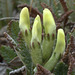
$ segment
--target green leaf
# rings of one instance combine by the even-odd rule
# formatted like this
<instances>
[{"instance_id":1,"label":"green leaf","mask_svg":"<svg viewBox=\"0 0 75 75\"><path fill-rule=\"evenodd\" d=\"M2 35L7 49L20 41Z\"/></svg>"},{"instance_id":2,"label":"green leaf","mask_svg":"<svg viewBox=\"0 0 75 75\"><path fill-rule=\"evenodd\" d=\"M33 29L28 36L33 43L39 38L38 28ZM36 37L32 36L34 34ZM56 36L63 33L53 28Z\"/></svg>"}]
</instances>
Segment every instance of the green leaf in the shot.
<instances>
[{"instance_id":1,"label":"green leaf","mask_svg":"<svg viewBox=\"0 0 75 75\"><path fill-rule=\"evenodd\" d=\"M22 64L26 65L28 72L32 75L32 73L33 67L32 69L33 65L30 54L27 49L25 49L20 52L20 53L22 57L23 58L21 58L24 63Z\"/></svg>"},{"instance_id":2,"label":"green leaf","mask_svg":"<svg viewBox=\"0 0 75 75\"><path fill-rule=\"evenodd\" d=\"M15 56L16 58L16 52L15 54L14 50L9 47L5 46L1 46L0 49L0 53L6 62L9 63Z\"/></svg>"},{"instance_id":3,"label":"green leaf","mask_svg":"<svg viewBox=\"0 0 75 75\"><path fill-rule=\"evenodd\" d=\"M11 21L9 25L8 26L8 31L9 35L13 38L16 43L17 43L18 34L20 30L19 28L19 24L18 21Z\"/></svg>"},{"instance_id":4,"label":"green leaf","mask_svg":"<svg viewBox=\"0 0 75 75\"><path fill-rule=\"evenodd\" d=\"M67 33L66 37L67 41L67 45L70 41L70 33Z\"/></svg>"},{"instance_id":5,"label":"green leaf","mask_svg":"<svg viewBox=\"0 0 75 75\"><path fill-rule=\"evenodd\" d=\"M31 75L32 75L33 71L33 65L30 52L28 51L30 51L25 45L25 43L21 37L20 41L22 42L19 43L21 51L18 53L20 53L22 57L21 60L22 60L24 65L26 65L27 69L30 74Z\"/></svg>"},{"instance_id":6,"label":"green leaf","mask_svg":"<svg viewBox=\"0 0 75 75\"><path fill-rule=\"evenodd\" d=\"M56 66L54 70L55 75L67 75L68 67L65 63L60 61Z\"/></svg>"},{"instance_id":7,"label":"green leaf","mask_svg":"<svg viewBox=\"0 0 75 75\"><path fill-rule=\"evenodd\" d=\"M11 70L10 68L6 70L6 74L9 75L9 72L13 71Z\"/></svg>"},{"instance_id":8,"label":"green leaf","mask_svg":"<svg viewBox=\"0 0 75 75\"><path fill-rule=\"evenodd\" d=\"M16 43L12 37L10 35L6 34L5 34L8 39L12 41L12 44L15 44L15 46L13 45L14 48L17 54L24 65L26 65L27 69L29 73L32 73L32 69L33 65L30 53L28 49L26 48L25 43L21 36L19 34L19 39L20 43L19 41L18 44L16 44ZM19 44L18 48L17 46Z\"/></svg>"}]
</instances>

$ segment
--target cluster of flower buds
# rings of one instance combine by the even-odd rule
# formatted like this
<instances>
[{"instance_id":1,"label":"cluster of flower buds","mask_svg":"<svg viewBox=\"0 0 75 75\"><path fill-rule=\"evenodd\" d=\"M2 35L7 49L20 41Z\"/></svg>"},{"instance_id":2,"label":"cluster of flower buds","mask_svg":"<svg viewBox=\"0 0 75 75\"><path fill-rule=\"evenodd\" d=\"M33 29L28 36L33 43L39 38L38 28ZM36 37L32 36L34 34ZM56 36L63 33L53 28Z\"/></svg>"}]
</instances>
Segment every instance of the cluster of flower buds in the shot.
<instances>
[{"instance_id":1,"label":"cluster of flower buds","mask_svg":"<svg viewBox=\"0 0 75 75\"><path fill-rule=\"evenodd\" d=\"M34 65L39 64L43 65L45 68L51 71L57 63L60 57L60 55L62 55L65 49L65 35L63 29L58 29L57 36L57 40L56 45L54 50L53 51L54 42L56 38L56 25L53 17L52 14L49 9L45 8L43 11L43 26L41 23L40 17L38 14L36 17L33 24L32 30L31 31L30 25L29 12L27 7L24 7L21 11L20 15L19 26L21 33L22 31L23 37L27 45L28 48L29 46L31 56L32 58L32 62L33 60ZM42 31L43 29L43 33Z\"/></svg>"}]
</instances>

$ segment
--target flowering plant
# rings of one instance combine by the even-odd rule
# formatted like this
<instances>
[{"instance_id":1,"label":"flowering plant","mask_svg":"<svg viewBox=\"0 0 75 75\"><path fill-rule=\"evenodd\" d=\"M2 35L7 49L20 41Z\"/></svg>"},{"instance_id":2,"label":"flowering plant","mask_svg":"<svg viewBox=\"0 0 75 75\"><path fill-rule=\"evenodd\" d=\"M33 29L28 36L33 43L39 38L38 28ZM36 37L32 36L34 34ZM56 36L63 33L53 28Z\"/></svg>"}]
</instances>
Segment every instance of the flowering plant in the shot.
<instances>
[{"instance_id":1,"label":"flowering plant","mask_svg":"<svg viewBox=\"0 0 75 75\"><path fill-rule=\"evenodd\" d=\"M54 50L53 51L54 44L56 37L56 25L53 17L50 11L50 9L49 11L46 7L43 11L43 26L42 26L40 18L40 17L38 14L36 17L33 24L32 31L30 25L29 12L27 7L24 7L21 11L20 15L19 26L20 30L22 33L24 41L25 41L31 55L31 58L33 62L34 67L36 64L40 64L46 68L48 70L52 71L55 66L59 60L60 57L63 53L65 49L65 35L63 29L58 29L57 38L57 40L56 45Z\"/></svg>"}]
</instances>

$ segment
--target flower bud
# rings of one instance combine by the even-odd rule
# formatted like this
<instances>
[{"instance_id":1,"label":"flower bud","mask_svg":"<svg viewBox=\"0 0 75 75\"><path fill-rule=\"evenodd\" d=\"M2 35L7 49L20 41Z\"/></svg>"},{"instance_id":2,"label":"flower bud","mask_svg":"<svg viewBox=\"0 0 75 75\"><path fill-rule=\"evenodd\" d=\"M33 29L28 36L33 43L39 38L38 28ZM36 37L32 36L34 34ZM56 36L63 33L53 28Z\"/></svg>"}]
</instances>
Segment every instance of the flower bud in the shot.
<instances>
[{"instance_id":1,"label":"flower bud","mask_svg":"<svg viewBox=\"0 0 75 75\"><path fill-rule=\"evenodd\" d=\"M36 18L35 18L32 30L32 38L31 42L33 42L35 40L40 43L41 43L41 41L42 35L41 37L42 33L42 27L39 15L38 14Z\"/></svg>"},{"instance_id":2,"label":"flower bud","mask_svg":"<svg viewBox=\"0 0 75 75\"><path fill-rule=\"evenodd\" d=\"M50 57L53 50L53 47L56 35L56 27L54 19L52 15L52 14L49 9L45 8L43 11L43 23L45 34L46 34L44 39L43 40L42 47L43 61L45 61L46 62Z\"/></svg>"},{"instance_id":3,"label":"flower bud","mask_svg":"<svg viewBox=\"0 0 75 75\"><path fill-rule=\"evenodd\" d=\"M42 33L42 28L40 18L38 14L36 18L35 18L32 30L32 34L31 45L32 50L31 51L32 60L35 65L38 64L42 64L42 53L40 45L41 41Z\"/></svg>"},{"instance_id":4,"label":"flower bud","mask_svg":"<svg viewBox=\"0 0 75 75\"><path fill-rule=\"evenodd\" d=\"M59 29L58 32L57 37L57 41L55 49L53 52L51 57L50 58L44 66L45 68L51 71L52 71L55 66L57 63L60 57L60 55L62 55L65 49L65 35L63 29Z\"/></svg>"},{"instance_id":5,"label":"flower bud","mask_svg":"<svg viewBox=\"0 0 75 75\"><path fill-rule=\"evenodd\" d=\"M30 48L31 35L30 30L30 25L29 12L27 7L25 7L21 10L19 23L20 31L22 32L23 38L25 41L28 47Z\"/></svg>"},{"instance_id":6,"label":"flower bud","mask_svg":"<svg viewBox=\"0 0 75 75\"><path fill-rule=\"evenodd\" d=\"M30 21L29 16L29 12L27 7L25 7L21 10L20 15L19 25L21 32L22 30L23 36L25 32L25 30L29 31L30 27Z\"/></svg>"},{"instance_id":7,"label":"flower bud","mask_svg":"<svg viewBox=\"0 0 75 75\"><path fill-rule=\"evenodd\" d=\"M45 8L43 11L43 25L45 29L45 33L48 34L52 34L52 32L56 29L56 25L53 17L52 14L49 9Z\"/></svg>"}]
</instances>

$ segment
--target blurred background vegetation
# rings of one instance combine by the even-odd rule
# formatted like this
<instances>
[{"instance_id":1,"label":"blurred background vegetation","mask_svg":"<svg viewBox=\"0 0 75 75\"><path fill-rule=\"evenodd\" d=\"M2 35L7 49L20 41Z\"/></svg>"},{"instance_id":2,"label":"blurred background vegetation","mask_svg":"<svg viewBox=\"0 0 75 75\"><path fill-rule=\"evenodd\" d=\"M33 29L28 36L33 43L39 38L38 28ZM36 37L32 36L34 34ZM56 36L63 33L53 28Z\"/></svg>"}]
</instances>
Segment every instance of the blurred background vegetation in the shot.
<instances>
[{"instance_id":1,"label":"blurred background vegetation","mask_svg":"<svg viewBox=\"0 0 75 75\"><path fill-rule=\"evenodd\" d=\"M17 18L19 19L19 14L21 9L17 7L18 5L25 4L32 6L33 8L37 8L39 11L40 12L42 13L43 8L41 7L41 3L44 3L49 6L57 17L59 20L61 16L64 12L64 10L60 2L60 0L0 0L0 33L2 29L5 30L3 27L7 26L7 25L11 19L12 20L14 18L18 19ZM75 27L75 0L63 0L65 1L68 8L68 12L69 10L73 10L74 11L69 17L68 21L71 23L72 22L73 23L74 21L74 25ZM5 49L9 50L7 51L9 52L12 50L8 47L8 49L4 47L4 49L2 52L5 54L3 54L4 56L2 57L7 58L9 58L11 59L15 57L16 55L11 58L10 57L10 55L8 57L8 54L10 54L13 55L12 52L10 53L5 53L7 52ZM0 41L1 45L2 44L5 45L6 42L6 44L7 46L8 44L8 42L7 42L6 37L5 39L2 35L1 37L2 39L1 38ZM68 27L64 29L67 30L64 32L67 32L66 39L67 37L67 41L66 41L68 45L70 37L68 33L68 30L70 33L70 28ZM17 33L15 30L19 27L15 27L15 24L18 25L18 23L16 24L15 22L13 26L11 26L12 28L10 29L15 29L10 32L13 34L16 32ZM12 36L17 37L19 36L14 36L14 35ZM72 34L75 34L75 30L74 33ZM3 42L1 43L1 39L2 41ZM6 41L5 43L4 41L5 41ZM61 23L62 25L62 22Z\"/></svg>"},{"instance_id":2,"label":"blurred background vegetation","mask_svg":"<svg viewBox=\"0 0 75 75\"><path fill-rule=\"evenodd\" d=\"M12 18L13 17L18 17L19 19L19 16L18 15L20 10L19 9L17 6L20 4L24 4L25 3L34 7L34 8L38 8L38 9L41 13L43 9L40 4L41 3L46 3L49 7L50 5L50 9L51 7L54 13L55 13L58 18L59 18L60 15L64 12L60 2L60 0L0 0L0 30L3 26L7 25L10 20L8 19L4 19L2 18L8 17ZM74 22L75 20L75 0L65 0L67 4L69 10L74 10L74 14L73 12L69 18L71 18L69 20Z\"/></svg>"}]
</instances>

